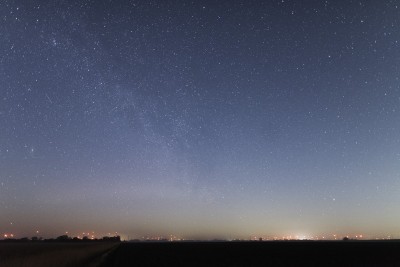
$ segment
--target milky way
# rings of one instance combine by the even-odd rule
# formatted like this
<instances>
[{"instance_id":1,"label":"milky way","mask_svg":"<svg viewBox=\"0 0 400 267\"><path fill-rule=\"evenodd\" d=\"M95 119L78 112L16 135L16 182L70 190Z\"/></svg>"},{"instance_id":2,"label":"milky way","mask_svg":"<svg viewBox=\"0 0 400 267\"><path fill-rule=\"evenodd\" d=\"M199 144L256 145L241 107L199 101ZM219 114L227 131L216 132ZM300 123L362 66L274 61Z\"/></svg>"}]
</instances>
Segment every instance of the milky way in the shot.
<instances>
[{"instance_id":1,"label":"milky way","mask_svg":"<svg viewBox=\"0 0 400 267\"><path fill-rule=\"evenodd\" d=\"M38 231L44 236L55 236L68 231L72 234L93 231L103 234L116 231L132 238L155 235L174 235L186 238L247 238L254 236L361 234L371 237L400 236L400 1L394 1L107 1L4 1L0 6L0 232L32 237Z\"/></svg>"}]
</instances>

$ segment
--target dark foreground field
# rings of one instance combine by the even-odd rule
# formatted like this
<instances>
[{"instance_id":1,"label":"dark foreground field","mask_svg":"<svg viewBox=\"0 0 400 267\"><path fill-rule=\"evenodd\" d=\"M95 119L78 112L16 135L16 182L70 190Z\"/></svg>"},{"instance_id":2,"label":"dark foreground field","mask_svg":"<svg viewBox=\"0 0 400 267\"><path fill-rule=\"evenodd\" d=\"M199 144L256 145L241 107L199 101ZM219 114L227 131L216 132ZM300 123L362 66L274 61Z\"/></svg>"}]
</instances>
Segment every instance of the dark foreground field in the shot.
<instances>
[{"instance_id":1,"label":"dark foreground field","mask_svg":"<svg viewBox=\"0 0 400 267\"><path fill-rule=\"evenodd\" d=\"M62 243L30 242L5 242L0 244L0 267L71 267L98 266L108 254L111 251L119 244L117 243Z\"/></svg>"},{"instance_id":2,"label":"dark foreground field","mask_svg":"<svg viewBox=\"0 0 400 267\"><path fill-rule=\"evenodd\" d=\"M364 241L330 242L302 242L226 242L174 243L122 243L107 259L103 266L113 266L117 267L128 266L400 266L400 242L387 241L373 242Z\"/></svg>"},{"instance_id":3,"label":"dark foreground field","mask_svg":"<svg viewBox=\"0 0 400 267\"><path fill-rule=\"evenodd\" d=\"M74 267L85 266L92 267L97 266L102 267L113 266L117 267L130 266L155 266L159 267L166 266L285 266L400 266L400 241L350 241L344 242L340 241L334 242L289 241L281 242L272 242L183 242L179 243L169 242L158 243L152 242L124 243L27 243L0 243L0 267Z\"/></svg>"}]
</instances>

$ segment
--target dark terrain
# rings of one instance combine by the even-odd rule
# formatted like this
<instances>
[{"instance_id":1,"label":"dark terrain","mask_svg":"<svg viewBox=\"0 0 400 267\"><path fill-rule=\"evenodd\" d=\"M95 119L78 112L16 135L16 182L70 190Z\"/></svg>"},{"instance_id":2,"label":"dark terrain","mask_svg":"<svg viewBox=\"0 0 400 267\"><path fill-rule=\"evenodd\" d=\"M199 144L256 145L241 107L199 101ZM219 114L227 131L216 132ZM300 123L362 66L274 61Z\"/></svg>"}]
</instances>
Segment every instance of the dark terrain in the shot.
<instances>
[{"instance_id":1,"label":"dark terrain","mask_svg":"<svg viewBox=\"0 0 400 267\"><path fill-rule=\"evenodd\" d=\"M270 242L184 242L176 243L172 242L160 243L147 242L129 243L121 243L118 248L109 255L103 265L119 267L126 266L400 266L400 241L394 241L313 241L272 241Z\"/></svg>"},{"instance_id":2,"label":"dark terrain","mask_svg":"<svg viewBox=\"0 0 400 267\"><path fill-rule=\"evenodd\" d=\"M119 243L105 242L22 242L0 242L0 267L55 267L53 266L62 267L90 267L98 266L108 254L107 253L113 250Z\"/></svg>"},{"instance_id":3,"label":"dark terrain","mask_svg":"<svg viewBox=\"0 0 400 267\"><path fill-rule=\"evenodd\" d=\"M97 266L103 267L144 266L236 266L400 266L400 241L277 241L255 242L138 242L134 243L122 242L23 242L0 242L0 267L37 267L56 266L60 267Z\"/></svg>"}]
</instances>

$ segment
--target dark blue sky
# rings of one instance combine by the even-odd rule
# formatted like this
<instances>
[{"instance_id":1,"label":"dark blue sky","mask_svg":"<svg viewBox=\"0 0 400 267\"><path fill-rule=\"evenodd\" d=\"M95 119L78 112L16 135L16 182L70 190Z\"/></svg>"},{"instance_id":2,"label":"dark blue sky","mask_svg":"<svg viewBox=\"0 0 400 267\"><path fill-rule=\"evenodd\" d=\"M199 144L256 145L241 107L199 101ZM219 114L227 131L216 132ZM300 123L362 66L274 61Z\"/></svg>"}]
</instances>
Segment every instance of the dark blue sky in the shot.
<instances>
[{"instance_id":1,"label":"dark blue sky","mask_svg":"<svg viewBox=\"0 0 400 267\"><path fill-rule=\"evenodd\" d=\"M46 1L6 1L0 4L0 232L30 237L38 230L45 236L53 236L68 231L73 234L89 231L100 233L118 232L131 237L172 234L186 238L203 237L247 238L251 235L276 236L289 235L310 236L334 234L363 234L370 237L400 236L400 80L400 1L394 1Z\"/></svg>"}]
</instances>

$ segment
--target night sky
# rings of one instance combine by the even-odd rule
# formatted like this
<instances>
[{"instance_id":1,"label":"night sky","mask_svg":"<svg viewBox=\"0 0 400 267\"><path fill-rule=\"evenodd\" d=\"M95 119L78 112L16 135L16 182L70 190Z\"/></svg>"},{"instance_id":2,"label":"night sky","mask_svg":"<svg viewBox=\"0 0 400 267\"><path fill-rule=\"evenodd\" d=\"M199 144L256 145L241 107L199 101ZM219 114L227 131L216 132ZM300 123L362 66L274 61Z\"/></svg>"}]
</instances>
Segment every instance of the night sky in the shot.
<instances>
[{"instance_id":1,"label":"night sky","mask_svg":"<svg viewBox=\"0 0 400 267\"><path fill-rule=\"evenodd\" d=\"M54 1L2 0L0 8L0 233L14 233L17 237L32 236L55 237L68 231L72 236L92 231L101 235L117 232L124 237L137 238L156 235L174 235L184 238L242 238L289 235L302 237L362 234L366 237L400 237L400 1L250 1L144 1Z\"/></svg>"}]
</instances>

